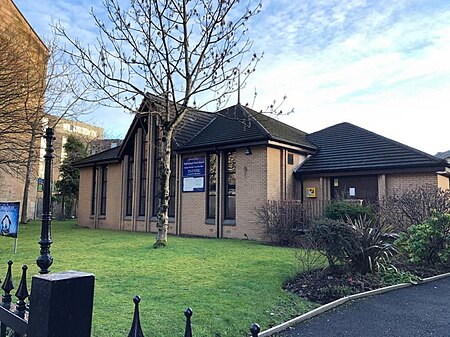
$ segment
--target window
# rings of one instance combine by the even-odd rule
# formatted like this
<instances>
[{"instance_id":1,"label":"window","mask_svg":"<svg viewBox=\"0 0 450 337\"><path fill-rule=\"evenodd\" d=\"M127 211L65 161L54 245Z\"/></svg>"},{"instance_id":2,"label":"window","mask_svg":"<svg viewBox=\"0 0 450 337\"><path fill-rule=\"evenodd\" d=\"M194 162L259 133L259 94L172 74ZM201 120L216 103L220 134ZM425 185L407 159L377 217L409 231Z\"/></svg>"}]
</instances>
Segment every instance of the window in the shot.
<instances>
[{"instance_id":1,"label":"window","mask_svg":"<svg viewBox=\"0 0 450 337\"><path fill-rule=\"evenodd\" d=\"M96 193L97 185L96 187L97 181L97 169L94 165L92 172L92 181L91 200L91 215L95 215L96 201Z\"/></svg>"},{"instance_id":2,"label":"window","mask_svg":"<svg viewBox=\"0 0 450 337\"><path fill-rule=\"evenodd\" d=\"M234 151L226 152L225 161L225 173L224 177L225 181L225 201L224 205L225 217L226 220L235 220L236 216L236 159Z\"/></svg>"},{"instance_id":3,"label":"window","mask_svg":"<svg viewBox=\"0 0 450 337\"><path fill-rule=\"evenodd\" d=\"M170 196L169 205L168 216L171 217L175 217L175 203L176 205L175 198L176 178L176 154L172 153L170 165L171 169L171 171L169 183L169 198Z\"/></svg>"},{"instance_id":4,"label":"window","mask_svg":"<svg viewBox=\"0 0 450 337\"><path fill-rule=\"evenodd\" d=\"M100 215L106 215L106 207L107 187L107 175L108 169L107 165L101 167L101 186L100 205Z\"/></svg>"},{"instance_id":5,"label":"window","mask_svg":"<svg viewBox=\"0 0 450 337\"><path fill-rule=\"evenodd\" d=\"M127 216L131 216L132 214L133 191L133 173L134 159L132 155L128 156L127 175L126 196L126 211L125 215Z\"/></svg>"},{"instance_id":6,"label":"window","mask_svg":"<svg viewBox=\"0 0 450 337\"><path fill-rule=\"evenodd\" d=\"M142 129L141 152L141 157L140 180L139 205L138 216L145 216L146 202L146 196L147 174L147 143L146 132Z\"/></svg>"},{"instance_id":7,"label":"window","mask_svg":"<svg viewBox=\"0 0 450 337\"><path fill-rule=\"evenodd\" d=\"M207 156L208 169L207 184L207 193L208 193L206 201L207 203L206 207L207 219L215 219L216 211L216 207L217 177L217 154L212 153Z\"/></svg>"},{"instance_id":8,"label":"window","mask_svg":"<svg viewBox=\"0 0 450 337\"><path fill-rule=\"evenodd\" d=\"M287 161L289 165L293 165L294 163L294 155L292 153L288 153Z\"/></svg>"},{"instance_id":9,"label":"window","mask_svg":"<svg viewBox=\"0 0 450 337\"><path fill-rule=\"evenodd\" d=\"M155 216L157 215L159 206L160 172L160 146L159 129L155 119L154 118L152 127L154 134L153 144L154 148L153 174L153 196L152 215Z\"/></svg>"}]
</instances>

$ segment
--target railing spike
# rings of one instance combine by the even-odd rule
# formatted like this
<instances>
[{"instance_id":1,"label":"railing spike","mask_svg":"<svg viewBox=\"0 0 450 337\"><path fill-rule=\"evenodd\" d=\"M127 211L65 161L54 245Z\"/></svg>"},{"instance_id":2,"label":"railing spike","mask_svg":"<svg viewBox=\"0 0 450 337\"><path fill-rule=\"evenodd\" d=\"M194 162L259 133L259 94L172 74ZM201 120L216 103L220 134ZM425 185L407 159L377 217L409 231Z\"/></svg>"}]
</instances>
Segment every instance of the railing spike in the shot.
<instances>
[{"instance_id":1,"label":"railing spike","mask_svg":"<svg viewBox=\"0 0 450 337\"><path fill-rule=\"evenodd\" d=\"M139 311L139 304L141 300L140 296L136 295L133 299L133 300L135 304L134 315L132 325L128 337L144 337L141 326L140 322Z\"/></svg>"},{"instance_id":2,"label":"railing spike","mask_svg":"<svg viewBox=\"0 0 450 337\"><path fill-rule=\"evenodd\" d=\"M260 327L257 323L253 323L250 328L251 336L254 337L258 337L258 335L260 331Z\"/></svg>"},{"instance_id":3,"label":"railing spike","mask_svg":"<svg viewBox=\"0 0 450 337\"><path fill-rule=\"evenodd\" d=\"M192 309L188 307L184 312L184 314L186 317L186 327L184 337L192 337L192 333L191 318L193 313Z\"/></svg>"},{"instance_id":4,"label":"railing spike","mask_svg":"<svg viewBox=\"0 0 450 337\"><path fill-rule=\"evenodd\" d=\"M4 293L2 296L2 299L1 306L7 309L10 309L11 305L11 296L10 292L14 289L14 286L12 280L12 273L11 268L13 263L10 259L8 262L8 268L6 276L4 282L2 286Z\"/></svg>"},{"instance_id":5,"label":"railing spike","mask_svg":"<svg viewBox=\"0 0 450 337\"><path fill-rule=\"evenodd\" d=\"M23 265L22 270L22 274L19 286L15 294L15 295L18 299L15 312L19 317L24 318L26 309L26 304L25 300L29 297L29 293L27 287L26 273L28 268L27 265Z\"/></svg>"}]
</instances>

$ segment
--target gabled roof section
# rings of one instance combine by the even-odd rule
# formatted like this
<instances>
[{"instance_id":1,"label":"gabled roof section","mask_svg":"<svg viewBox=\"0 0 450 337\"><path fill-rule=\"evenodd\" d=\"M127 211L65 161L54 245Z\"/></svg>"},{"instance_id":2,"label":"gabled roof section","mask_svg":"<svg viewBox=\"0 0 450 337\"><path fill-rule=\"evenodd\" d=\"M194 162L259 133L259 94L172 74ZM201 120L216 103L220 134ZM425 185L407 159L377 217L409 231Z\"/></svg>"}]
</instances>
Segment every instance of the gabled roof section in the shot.
<instances>
[{"instance_id":1,"label":"gabled roof section","mask_svg":"<svg viewBox=\"0 0 450 337\"><path fill-rule=\"evenodd\" d=\"M79 168L89 166L91 166L95 164L100 164L114 163L119 162L119 153L120 147L114 147L116 148L109 149L90 156L83 159L74 163L74 166Z\"/></svg>"},{"instance_id":2,"label":"gabled roof section","mask_svg":"<svg viewBox=\"0 0 450 337\"><path fill-rule=\"evenodd\" d=\"M318 153L311 157L297 168L295 172L301 174L327 173L352 171L371 170L382 170L412 168L435 168L437 169L446 167L446 161L418 150L384 137L362 128L349 123L341 123L305 136L307 140L315 144L319 149Z\"/></svg>"},{"instance_id":3,"label":"gabled roof section","mask_svg":"<svg viewBox=\"0 0 450 337\"><path fill-rule=\"evenodd\" d=\"M315 146L305 139L305 133L299 130L278 121L270 117L254 111L239 104L227 108L212 114L213 118L199 133L183 146L178 147L180 150L184 150L216 146L236 145L248 142L253 142L274 140L290 144L295 146L306 147L310 149L315 149Z\"/></svg>"}]
</instances>

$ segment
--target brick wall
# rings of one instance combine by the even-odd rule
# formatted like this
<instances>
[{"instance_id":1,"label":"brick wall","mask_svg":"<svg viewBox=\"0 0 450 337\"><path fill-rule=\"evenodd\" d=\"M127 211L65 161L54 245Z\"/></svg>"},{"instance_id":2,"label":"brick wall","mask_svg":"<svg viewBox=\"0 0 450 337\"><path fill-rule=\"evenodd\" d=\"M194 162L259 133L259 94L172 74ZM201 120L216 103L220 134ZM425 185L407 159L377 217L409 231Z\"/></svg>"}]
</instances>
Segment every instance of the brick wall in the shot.
<instances>
[{"instance_id":1,"label":"brick wall","mask_svg":"<svg viewBox=\"0 0 450 337\"><path fill-rule=\"evenodd\" d=\"M236 226L224 226L223 231L223 236L229 238L235 238L242 239L246 238L253 239L257 239L261 238L263 234L263 230L256 222L255 210L263 202L267 200L267 169L266 165L267 161L268 153L265 146L252 147L252 155L245 155L245 148L236 149ZM278 169L280 164L278 156Z\"/></svg>"},{"instance_id":2,"label":"brick wall","mask_svg":"<svg viewBox=\"0 0 450 337\"><path fill-rule=\"evenodd\" d=\"M45 73L48 52L45 46L11 0L0 0L0 32L2 39L2 48L8 48L10 55L20 54L22 58L16 57L17 63L11 64L13 71L17 71L17 75L33 77ZM18 201L22 203L25 177L25 172L18 172L15 168L13 173L6 172L0 168L0 201ZM36 201L37 195L37 162L36 167L31 174L31 184L29 188L29 201L27 206L27 214L28 218L40 217L42 214L35 214ZM25 120L20 118L19 111L24 111L25 107L24 103L25 99L18 94L16 98L9 97L9 99L17 99L16 103L9 105L15 108L10 112L16 116L14 126L21 127ZM27 91L29 97L27 97L28 103L27 109L30 111L37 110L34 106L34 102L39 103L43 94L42 90L36 91L36 85L33 83L33 88ZM26 142L29 138L29 134L18 132L12 136L4 133L0 134L4 142L2 148L7 149L2 151L3 158L7 158L11 155L8 146L8 137L22 137ZM10 130L10 127L1 123L5 121L0 120L0 126ZM8 67L9 63L5 61L4 67ZM25 162L21 166L25 167ZM20 83L23 85L28 83ZM9 111L7 107L5 111ZM17 154L13 155L17 158Z\"/></svg>"},{"instance_id":3,"label":"brick wall","mask_svg":"<svg viewBox=\"0 0 450 337\"><path fill-rule=\"evenodd\" d=\"M427 184L431 184L437 186L438 181L436 173L429 172L431 173L419 173L397 174L392 174L386 175L386 193L388 196L396 193L400 193L404 190Z\"/></svg>"},{"instance_id":4,"label":"brick wall","mask_svg":"<svg viewBox=\"0 0 450 337\"><path fill-rule=\"evenodd\" d=\"M92 191L93 171L92 167L88 167L84 168L80 168L80 180L79 195L78 218L78 223L80 226L94 228L95 226L95 221L93 217L91 217L91 195Z\"/></svg>"},{"instance_id":5,"label":"brick wall","mask_svg":"<svg viewBox=\"0 0 450 337\"><path fill-rule=\"evenodd\" d=\"M450 178L444 176L438 175L438 187L444 190L450 189Z\"/></svg>"},{"instance_id":6,"label":"brick wall","mask_svg":"<svg viewBox=\"0 0 450 337\"><path fill-rule=\"evenodd\" d=\"M104 218L99 217L97 227L100 228L119 229L120 219L122 212L121 201L122 197L122 179L121 164L108 164L107 187L106 210L106 214Z\"/></svg>"},{"instance_id":7,"label":"brick wall","mask_svg":"<svg viewBox=\"0 0 450 337\"><path fill-rule=\"evenodd\" d=\"M101 216L97 214L93 216L91 214L91 205L93 173L92 167L82 168L80 170L80 183L79 198L78 221L79 225L94 228L123 229L128 230L127 226L121 223L122 205L121 207L122 191L122 179L121 164L108 164L107 186L106 209L106 215ZM100 172L100 168L97 171L97 192L96 205L98 210L100 206L100 187L101 183Z\"/></svg>"},{"instance_id":8,"label":"brick wall","mask_svg":"<svg viewBox=\"0 0 450 337\"><path fill-rule=\"evenodd\" d=\"M301 199L298 196L297 185L296 187L297 181L293 173L293 170L298 166L300 162L304 161L306 157L302 155L288 151L286 151L287 154L285 158L286 163L285 167L286 167L285 171L286 179L286 200L297 200ZM294 164L290 165L287 158L290 153L293 154L294 160Z\"/></svg>"},{"instance_id":9,"label":"brick wall","mask_svg":"<svg viewBox=\"0 0 450 337\"><path fill-rule=\"evenodd\" d=\"M281 193L281 182L282 174L280 166L280 162L282 158L282 150L277 148L273 148L269 147L267 150L267 199L272 200L280 200L282 196Z\"/></svg>"},{"instance_id":10,"label":"brick wall","mask_svg":"<svg viewBox=\"0 0 450 337\"><path fill-rule=\"evenodd\" d=\"M236 219L235 224L223 224L221 211L219 214L219 235L228 238L236 238L243 239L247 237L251 239L257 239L261 237L262 231L256 223L255 219L254 211L261 203L267 199L267 152L264 146L252 147L252 155L245 155L245 148L238 148L236 151ZM207 191L203 193L199 192L193 193L181 193L180 226L181 234L185 234L212 237L217 237L217 224L213 223L205 223L206 213L206 205ZM205 153L193 153L188 156L195 156L206 155ZM223 175L217 178L223 181ZM221 207L223 207L223 200L220 200ZM220 171L223 172L223 164ZM223 187L221 190L223 195Z\"/></svg>"}]
</instances>

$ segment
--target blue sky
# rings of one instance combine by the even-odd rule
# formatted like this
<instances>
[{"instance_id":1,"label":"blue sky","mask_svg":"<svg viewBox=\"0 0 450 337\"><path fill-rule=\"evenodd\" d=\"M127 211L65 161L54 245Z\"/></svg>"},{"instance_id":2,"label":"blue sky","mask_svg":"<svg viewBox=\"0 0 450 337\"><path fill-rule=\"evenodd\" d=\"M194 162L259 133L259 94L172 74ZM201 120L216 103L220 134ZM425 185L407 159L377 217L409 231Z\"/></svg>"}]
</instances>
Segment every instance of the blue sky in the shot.
<instances>
[{"instance_id":1,"label":"blue sky","mask_svg":"<svg viewBox=\"0 0 450 337\"><path fill-rule=\"evenodd\" d=\"M295 1L289 0L263 0L262 12L250 23L250 35L254 42L254 51L264 52L264 57L242 92L242 102L252 102L255 89L258 94L254 108L260 110L286 95L287 99L282 108L286 110L294 109L294 113L278 118L306 132L313 132L340 122L350 122L423 151L433 154L450 149L450 0L315 0ZM72 36L77 36L84 42L94 41L96 34L89 11L92 6L101 14L101 0L15 0L16 5L41 37L45 38L51 35L50 23L54 20L60 20L69 30ZM104 127L110 137L123 136L132 118L121 110L113 111L100 109L92 117L90 121Z\"/></svg>"}]
</instances>

